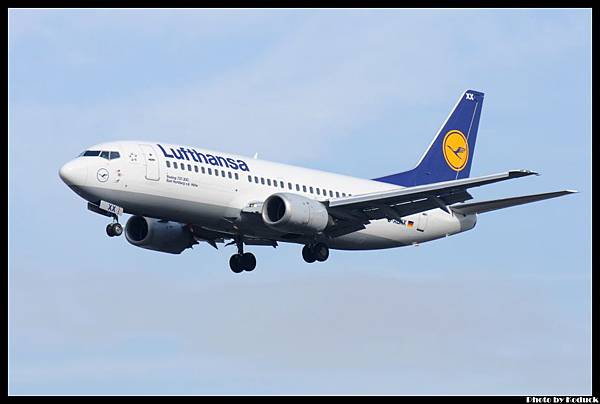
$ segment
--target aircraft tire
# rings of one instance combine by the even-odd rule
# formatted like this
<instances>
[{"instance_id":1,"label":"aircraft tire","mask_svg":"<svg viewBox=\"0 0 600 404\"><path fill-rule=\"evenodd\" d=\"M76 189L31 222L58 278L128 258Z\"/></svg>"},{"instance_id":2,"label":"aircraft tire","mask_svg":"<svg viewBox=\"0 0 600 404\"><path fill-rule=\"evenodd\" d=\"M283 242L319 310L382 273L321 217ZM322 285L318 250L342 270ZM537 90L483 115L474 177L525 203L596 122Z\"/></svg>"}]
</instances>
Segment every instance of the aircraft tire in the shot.
<instances>
[{"instance_id":1,"label":"aircraft tire","mask_svg":"<svg viewBox=\"0 0 600 404\"><path fill-rule=\"evenodd\" d=\"M323 243L316 243L318 244L314 245L312 249L313 255L317 261L322 262L326 261L328 259L329 255L329 249L327 245Z\"/></svg>"},{"instance_id":2,"label":"aircraft tire","mask_svg":"<svg viewBox=\"0 0 600 404\"><path fill-rule=\"evenodd\" d=\"M229 263L230 267L230 269L235 273L240 273L243 271L242 262L242 255L240 254L235 254L230 257Z\"/></svg>"},{"instance_id":3,"label":"aircraft tire","mask_svg":"<svg viewBox=\"0 0 600 404\"><path fill-rule=\"evenodd\" d=\"M109 224L108 224L106 228L106 232L109 237L114 237L115 235L112 224L113 223Z\"/></svg>"},{"instance_id":4,"label":"aircraft tire","mask_svg":"<svg viewBox=\"0 0 600 404\"><path fill-rule=\"evenodd\" d=\"M312 249L312 248L309 247L311 246L305 245L302 250L302 256L304 260L308 263L312 263L315 262L316 258Z\"/></svg>"},{"instance_id":5,"label":"aircraft tire","mask_svg":"<svg viewBox=\"0 0 600 404\"><path fill-rule=\"evenodd\" d=\"M248 271L248 272L253 271L256 267L256 259L253 253L244 253L241 257L241 262L243 270Z\"/></svg>"},{"instance_id":6,"label":"aircraft tire","mask_svg":"<svg viewBox=\"0 0 600 404\"><path fill-rule=\"evenodd\" d=\"M123 232L123 228L121 224L117 223L113 223L112 225L112 229L114 236L121 236Z\"/></svg>"}]
</instances>

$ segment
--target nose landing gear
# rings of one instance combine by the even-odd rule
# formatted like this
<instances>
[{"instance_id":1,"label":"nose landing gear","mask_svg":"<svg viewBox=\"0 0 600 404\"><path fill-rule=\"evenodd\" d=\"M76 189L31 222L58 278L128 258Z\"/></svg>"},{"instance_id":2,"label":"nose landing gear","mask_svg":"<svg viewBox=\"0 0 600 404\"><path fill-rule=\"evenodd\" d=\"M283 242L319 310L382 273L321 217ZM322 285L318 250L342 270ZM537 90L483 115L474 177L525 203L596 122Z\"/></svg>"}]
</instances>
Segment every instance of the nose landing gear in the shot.
<instances>
[{"instance_id":1,"label":"nose landing gear","mask_svg":"<svg viewBox=\"0 0 600 404\"><path fill-rule=\"evenodd\" d=\"M316 261L323 262L327 260L329 256L329 250L328 246L324 243L319 242L313 245L305 245L302 250L302 256L304 260L308 263L312 263Z\"/></svg>"},{"instance_id":2,"label":"nose landing gear","mask_svg":"<svg viewBox=\"0 0 600 404\"><path fill-rule=\"evenodd\" d=\"M106 226L106 232L109 237L121 236L123 232L123 227L118 221L118 214L121 214L123 212L123 208L117 206L109 203L105 201L100 201L100 205L93 204L89 201L87 205L88 210L98 214L112 218L113 222Z\"/></svg>"},{"instance_id":3,"label":"nose landing gear","mask_svg":"<svg viewBox=\"0 0 600 404\"><path fill-rule=\"evenodd\" d=\"M123 231L123 228L121 224L117 222L113 222L115 223L108 224L106 228L106 232L109 237L113 237L122 235Z\"/></svg>"}]
</instances>

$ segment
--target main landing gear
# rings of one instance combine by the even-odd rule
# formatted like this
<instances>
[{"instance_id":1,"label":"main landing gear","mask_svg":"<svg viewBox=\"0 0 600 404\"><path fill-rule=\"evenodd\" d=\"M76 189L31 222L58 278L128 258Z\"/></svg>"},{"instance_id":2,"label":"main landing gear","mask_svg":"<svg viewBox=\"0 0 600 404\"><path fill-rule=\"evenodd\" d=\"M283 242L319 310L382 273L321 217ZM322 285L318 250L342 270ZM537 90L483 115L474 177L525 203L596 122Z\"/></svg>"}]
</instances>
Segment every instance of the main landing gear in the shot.
<instances>
[{"instance_id":1,"label":"main landing gear","mask_svg":"<svg viewBox=\"0 0 600 404\"><path fill-rule=\"evenodd\" d=\"M106 228L106 232L109 237L119 236L123 234L123 229L122 225L117 222L113 222L113 223L108 224Z\"/></svg>"},{"instance_id":2,"label":"main landing gear","mask_svg":"<svg viewBox=\"0 0 600 404\"><path fill-rule=\"evenodd\" d=\"M236 273L240 273L243 271L253 271L256 266L256 259L253 253L243 253L243 241L240 239L236 239L235 242L238 249L238 253L231 256L229 263L231 270Z\"/></svg>"},{"instance_id":3,"label":"main landing gear","mask_svg":"<svg viewBox=\"0 0 600 404\"><path fill-rule=\"evenodd\" d=\"M329 249L327 245L320 242L313 245L305 245L302 250L302 256L304 260L308 263L312 263L316 261L323 262L327 260L329 256Z\"/></svg>"}]
</instances>

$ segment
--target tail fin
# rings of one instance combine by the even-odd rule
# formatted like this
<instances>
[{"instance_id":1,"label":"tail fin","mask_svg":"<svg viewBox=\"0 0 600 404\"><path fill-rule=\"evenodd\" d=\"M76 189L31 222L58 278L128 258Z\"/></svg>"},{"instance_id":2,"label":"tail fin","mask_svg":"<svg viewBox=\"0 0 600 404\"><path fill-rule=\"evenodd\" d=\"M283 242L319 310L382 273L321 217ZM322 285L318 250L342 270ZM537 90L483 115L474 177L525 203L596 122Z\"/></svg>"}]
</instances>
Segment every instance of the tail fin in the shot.
<instances>
[{"instance_id":1,"label":"tail fin","mask_svg":"<svg viewBox=\"0 0 600 404\"><path fill-rule=\"evenodd\" d=\"M467 90L462 95L415 168L411 170L374 179L376 181L384 182L407 187L464 178L468 178L474 154L476 139L482 106L484 94L473 90Z\"/></svg>"}]
</instances>

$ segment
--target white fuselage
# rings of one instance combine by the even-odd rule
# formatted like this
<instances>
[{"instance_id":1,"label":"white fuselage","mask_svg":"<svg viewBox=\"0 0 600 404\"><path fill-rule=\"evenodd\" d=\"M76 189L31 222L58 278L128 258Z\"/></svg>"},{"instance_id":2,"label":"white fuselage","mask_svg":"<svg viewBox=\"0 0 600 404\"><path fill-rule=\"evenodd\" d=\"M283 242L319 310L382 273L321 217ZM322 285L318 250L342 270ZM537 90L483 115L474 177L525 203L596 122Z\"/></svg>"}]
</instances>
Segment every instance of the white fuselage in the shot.
<instances>
[{"instance_id":1,"label":"white fuselage","mask_svg":"<svg viewBox=\"0 0 600 404\"><path fill-rule=\"evenodd\" d=\"M61 169L61 176L74 191L93 204L103 200L122 207L126 213L197 225L209 230L231 234L242 231L246 234L287 242L306 243L306 239L285 239L259 221L240 221L242 212L254 212L270 195L280 192L299 194L320 201L332 200L341 197L397 189L402 187L386 183L304 168L192 147L136 141L119 141L92 146L89 150L105 150L118 151L121 157L114 159L81 156L70 162ZM404 217L404 223L389 219L373 220L365 229L327 240L328 247L336 249L377 249L403 246L432 240L472 229L477 221L475 215L453 215L438 208Z\"/></svg>"}]
</instances>

